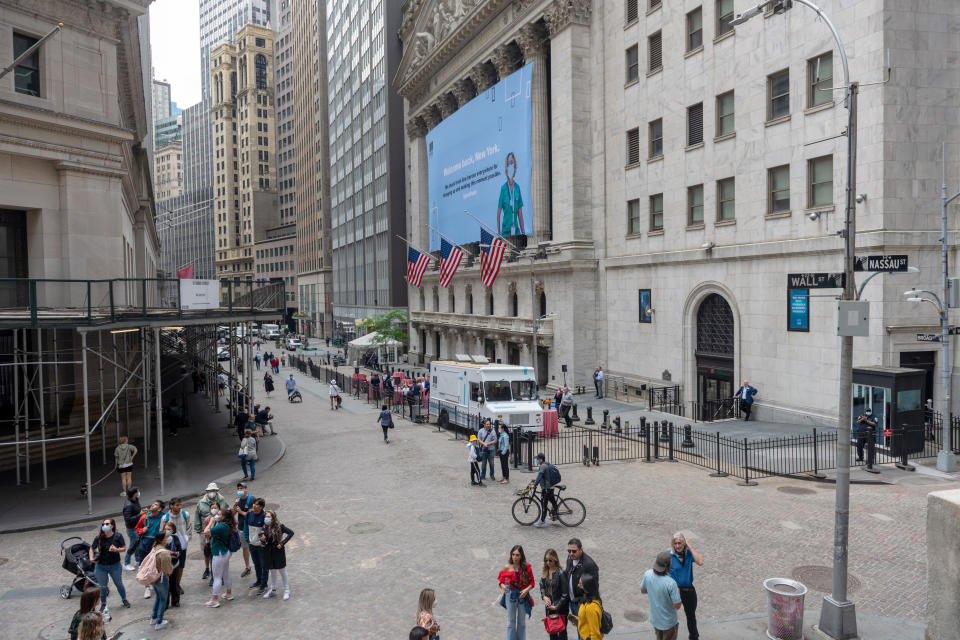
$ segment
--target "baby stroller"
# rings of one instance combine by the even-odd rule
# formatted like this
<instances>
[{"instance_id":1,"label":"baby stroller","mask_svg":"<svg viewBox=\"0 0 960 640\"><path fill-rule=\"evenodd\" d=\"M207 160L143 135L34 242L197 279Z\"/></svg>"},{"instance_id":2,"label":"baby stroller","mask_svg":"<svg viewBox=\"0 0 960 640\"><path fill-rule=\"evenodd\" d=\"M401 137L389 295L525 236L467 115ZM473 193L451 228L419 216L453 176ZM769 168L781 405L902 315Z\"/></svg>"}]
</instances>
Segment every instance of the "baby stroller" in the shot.
<instances>
[{"instance_id":1,"label":"baby stroller","mask_svg":"<svg viewBox=\"0 0 960 640\"><path fill-rule=\"evenodd\" d=\"M288 394L288 401L292 403L295 402L302 402L303 398L299 390L294 389L293 391Z\"/></svg>"},{"instance_id":2,"label":"baby stroller","mask_svg":"<svg viewBox=\"0 0 960 640\"><path fill-rule=\"evenodd\" d=\"M63 556L62 567L74 577L71 583L62 585L59 592L62 599L70 599L73 589L82 593L87 586L96 584L93 564L89 557L90 544L77 537L71 537L62 541L60 554Z\"/></svg>"}]
</instances>

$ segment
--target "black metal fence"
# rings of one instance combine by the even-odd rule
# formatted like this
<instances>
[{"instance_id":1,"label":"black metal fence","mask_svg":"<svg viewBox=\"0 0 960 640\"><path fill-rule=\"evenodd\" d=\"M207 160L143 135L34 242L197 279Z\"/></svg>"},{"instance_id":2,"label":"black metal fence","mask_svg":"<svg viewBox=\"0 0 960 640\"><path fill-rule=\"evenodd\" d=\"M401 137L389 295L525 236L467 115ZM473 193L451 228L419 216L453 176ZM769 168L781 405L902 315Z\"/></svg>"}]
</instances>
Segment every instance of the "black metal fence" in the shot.
<instances>
[{"instance_id":1,"label":"black metal fence","mask_svg":"<svg viewBox=\"0 0 960 640\"><path fill-rule=\"evenodd\" d=\"M927 429L927 438L935 443L938 450L942 448L943 438L943 421L942 414L938 411L928 410L925 411L925 425ZM960 453L960 416L950 414L950 440L949 449L956 453Z\"/></svg>"},{"instance_id":2,"label":"black metal fence","mask_svg":"<svg viewBox=\"0 0 960 640\"><path fill-rule=\"evenodd\" d=\"M708 401L695 401L691 402L693 419L702 422L710 422L738 417L738 400L731 398Z\"/></svg>"},{"instance_id":3,"label":"black metal fence","mask_svg":"<svg viewBox=\"0 0 960 640\"><path fill-rule=\"evenodd\" d=\"M648 387L647 391L648 395L648 406L651 411L659 411L665 413L676 415L684 416L680 386L678 385L666 387Z\"/></svg>"}]
</instances>

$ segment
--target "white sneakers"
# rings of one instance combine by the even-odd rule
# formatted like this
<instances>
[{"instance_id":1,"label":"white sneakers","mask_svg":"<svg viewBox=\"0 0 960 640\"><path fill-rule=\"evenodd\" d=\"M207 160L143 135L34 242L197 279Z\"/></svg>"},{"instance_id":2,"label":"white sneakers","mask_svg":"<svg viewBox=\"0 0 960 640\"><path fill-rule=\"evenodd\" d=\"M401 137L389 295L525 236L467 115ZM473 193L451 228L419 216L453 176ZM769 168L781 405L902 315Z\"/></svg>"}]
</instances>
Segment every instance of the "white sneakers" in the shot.
<instances>
[{"instance_id":1,"label":"white sneakers","mask_svg":"<svg viewBox=\"0 0 960 640\"><path fill-rule=\"evenodd\" d=\"M150 587L149 586L145 588L144 599L148 599L152 596L152 592Z\"/></svg>"},{"instance_id":2,"label":"white sneakers","mask_svg":"<svg viewBox=\"0 0 960 640\"><path fill-rule=\"evenodd\" d=\"M273 587L269 587L267 591L262 597L265 599L272 597L275 595L275 590Z\"/></svg>"},{"instance_id":3,"label":"white sneakers","mask_svg":"<svg viewBox=\"0 0 960 640\"><path fill-rule=\"evenodd\" d=\"M166 620L162 620L158 622L154 625L155 630L160 630L168 626L169 622Z\"/></svg>"},{"instance_id":4,"label":"white sneakers","mask_svg":"<svg viewBox=\"0 0 960 640\"><path fill-rule=\"evenodd\" d=\"M126 564L125 566L124 564L124 569L128 571L136 571L137 569L138 568L130 564Z\"/></svg>"},{"instance_id":5,"label":"white sneakers","mask_svg":"<svg viewBox=\"0 0 960 640\"><path fill-rule=\"evenodd\" d=\"M288 589L284 591L282 598L284 601L289 600L290 594L289 590Z\"/></svg>"}]
</instances>

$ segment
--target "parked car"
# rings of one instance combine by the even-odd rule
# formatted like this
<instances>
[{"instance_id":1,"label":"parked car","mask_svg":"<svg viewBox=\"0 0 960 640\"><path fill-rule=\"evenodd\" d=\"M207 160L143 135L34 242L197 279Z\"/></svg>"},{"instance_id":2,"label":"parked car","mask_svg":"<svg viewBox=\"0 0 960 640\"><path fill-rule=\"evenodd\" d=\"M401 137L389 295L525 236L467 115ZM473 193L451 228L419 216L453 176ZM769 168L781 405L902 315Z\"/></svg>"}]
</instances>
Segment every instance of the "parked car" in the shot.
<instances>
[{"instance_id":1,"label":"parked car","mask_svg":"<svg viewBox=\"0 0 960 640\"><path fill-rule=\"evenodd\" d=\"M229 351L226 347L218 347L217 352L217 360L219 361L230 360L230 356Z\"/></svg>"},{"instance_id":2,"label":"parked car","mask_svg":"<svg viewBox=\"0 0 960 640\"><path fill-rule=\"evenodd\" d=\"M298 338L288 338L286 341L286 349L290 351L295 351L299 348L302 348L303 346L301 342Z\"/></svg>"}]
</instances>

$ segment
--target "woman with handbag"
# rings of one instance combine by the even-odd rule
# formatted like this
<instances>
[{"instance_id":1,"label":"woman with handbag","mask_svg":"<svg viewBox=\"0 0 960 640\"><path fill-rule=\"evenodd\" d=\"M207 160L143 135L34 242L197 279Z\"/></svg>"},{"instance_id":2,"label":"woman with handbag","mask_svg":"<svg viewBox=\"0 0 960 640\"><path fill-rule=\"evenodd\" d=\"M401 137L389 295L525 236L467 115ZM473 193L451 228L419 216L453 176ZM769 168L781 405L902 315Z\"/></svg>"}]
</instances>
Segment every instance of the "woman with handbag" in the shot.
<instances>
[{"instance_id":1,"label":"woman with handbag","mask_svg":"<svg viewBox=\"0 0 960 640\"><path fill-rule=\"evenodd\" d=\"M433 589L426 588L421 591L418 602L417 621L418 626L423 628L429 633L426 637L430 640L439 640L439 625L436 621L433 612L433 607L435 603L435 593Z\"/></svg>"},{"instance_id":2,"label":"woman with handbag","mask_svg":"<svg viewBox=\"0 0 960 640\"><path fill-rule=\"evenodd\" d=\"M288 577L286 566L285 546L294 535L293 531L280 522L275 511L267 511L263 521L264 525L261 530L260 537L264 554L263 563L265 572L269 571L269 585L262 598L271 598L276 592L278 577L282 578L284 590L283 595L283 600L288 600L290 596Z\"/></svg>"},{"instance_id":3,"label":"woman with handbag","mask_svg":"<svg viewBox=\"0 0 960 640\"><path fill-rule=\"evenodd\" d=\"M569 611L568 577L560 564L557 552L553 549L549 549L545 552L540 587L541 597L545 605L547 615L543 620L545 628L551 640L567 640L567 615Z\"/></svg>"},{"instance_id":4,"label":"woman with handbag","mask_svg":"<svg viewBox=\"0 0 960 640\"><path fill-rule=\"evenodd\" d=\"M255 480L255 462L258 458L257 449L257 443L256 439L253 435L253 430L245 427L244 436L241 441L238 456L240 460L244 480L248 479ZM249 463L249 477L247 468Z\"/></svg>"},{"instance_id":5,"label":"woman with handbag","mask_svg":"<svg viewBox=\"0 0 960 640\"><path fill-rule=\"evenodd\" d=\"M500 601L507 611L507 619L506 636L507 640L525 640L526 620L524 616L529 617L533 605L533 601L529 594L535 584L531 565L526 560L522 546L516 545L511 549L509 561L498 575L499 585L504 594Z\"/></svg>"}]
</instances>

